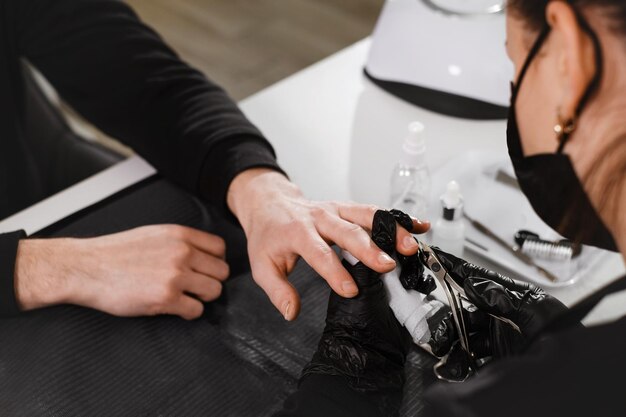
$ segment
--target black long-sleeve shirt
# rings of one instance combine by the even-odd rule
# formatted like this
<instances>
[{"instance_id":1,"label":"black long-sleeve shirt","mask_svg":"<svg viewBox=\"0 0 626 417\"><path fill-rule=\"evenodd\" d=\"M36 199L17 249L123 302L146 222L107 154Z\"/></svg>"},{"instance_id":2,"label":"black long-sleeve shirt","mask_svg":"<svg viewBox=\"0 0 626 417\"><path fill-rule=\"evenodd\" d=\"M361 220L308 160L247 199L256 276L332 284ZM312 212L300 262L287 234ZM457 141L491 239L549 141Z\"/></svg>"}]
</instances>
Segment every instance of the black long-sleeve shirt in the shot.
<instances>
[{"instance_id":1,"label":"black long-sleeve shirt","mask_svg":"<svg viewBox=\"0 0 626 417\"><path fill-rule=\"evenodd\" d=\"M123 2L114 0L0 0L0 194L0 220L33 201L32 191L23 186L35 172L23 142L24 104L21 59L26 59L45 75L64 99L86 118L106 133L123 141L158 169L161 174L192 192L226 210L225 197L230 182L239 173L252 167L267 167L279 170L272 148L262 135L245 117L223 90L181 60L154 31L141 22L133 11ZM0 281L12 277L18 235L0 235ZM5 309L0 305L0 316Z\"/></svg>"}]
</instances>

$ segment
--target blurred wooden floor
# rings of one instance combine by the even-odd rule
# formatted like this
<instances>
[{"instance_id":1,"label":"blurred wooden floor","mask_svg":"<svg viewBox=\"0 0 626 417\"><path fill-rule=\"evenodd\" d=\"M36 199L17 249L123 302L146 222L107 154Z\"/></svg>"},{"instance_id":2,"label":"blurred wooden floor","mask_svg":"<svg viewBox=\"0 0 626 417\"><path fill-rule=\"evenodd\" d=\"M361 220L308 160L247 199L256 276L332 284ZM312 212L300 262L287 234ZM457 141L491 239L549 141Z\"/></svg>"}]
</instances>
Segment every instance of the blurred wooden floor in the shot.
<instances>
[{"instance_id":1,"label":"blurred wooden floor","mask_svg":"<svg viewBox=\"0 0 626 417\"><path fill-rule=\"evenodd\" d=\"M184 59L221 85L238 101L306 67L370 34L384 0L126 0L144 20L158 31L165 39Z\"/></svg>"}]
</instances>

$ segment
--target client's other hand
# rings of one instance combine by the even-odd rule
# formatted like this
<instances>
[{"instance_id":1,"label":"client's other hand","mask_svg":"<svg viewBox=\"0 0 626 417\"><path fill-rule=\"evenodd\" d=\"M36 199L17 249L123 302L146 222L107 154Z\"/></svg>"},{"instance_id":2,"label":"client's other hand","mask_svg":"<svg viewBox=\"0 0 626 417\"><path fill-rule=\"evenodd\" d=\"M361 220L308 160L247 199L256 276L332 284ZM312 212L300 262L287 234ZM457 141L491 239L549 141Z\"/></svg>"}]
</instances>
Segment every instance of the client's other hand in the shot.
<instances>
[{"instance_id":1,"label":"client's other hand","mask_svg":"<svg viewBox=\"0 0 626 417\"><path fill-rule=\"evenodd\" d=\"M222 283L229 276L229 267L225 261L225 244L222 238L198 230L176 225L155 225L142 227L110 235L85 239L31 239L20 241L16 266L16 294L22 310L28 310L63 303L80 305L100 310L117 316L132 316L166 314L178 315L186 319L195 319L203 313L203 301L213 301L221 295Z\"/></svg>"}]
</instances>

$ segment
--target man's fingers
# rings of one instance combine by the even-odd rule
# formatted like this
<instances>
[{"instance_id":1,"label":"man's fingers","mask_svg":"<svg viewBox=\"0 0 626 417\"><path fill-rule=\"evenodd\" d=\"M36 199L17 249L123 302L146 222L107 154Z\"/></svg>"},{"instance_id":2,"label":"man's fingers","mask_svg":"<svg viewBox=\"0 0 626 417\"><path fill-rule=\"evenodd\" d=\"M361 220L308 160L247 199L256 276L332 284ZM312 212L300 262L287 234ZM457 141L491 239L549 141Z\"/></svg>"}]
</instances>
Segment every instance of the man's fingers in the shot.
<instances>
[{"instance_id":1,"label":"man's fingers","mask_svg":"<svg viewBox=\"0 0 626 417\"><path fill-rule=\"evenodd\" d=\"M429 221L412 218L413 226L413 228L412 233L417 234L421 234L425 233L429 231L431 227L431 223Z\"/></svg>"},{"instance_id":2,"label":"man's fingers","mask_svg":"<svg viewBox=\"0 0 626 417\"><path fill-rule=\"evenodd\" d=\"M180 297L176 303L171 306L170 311L167 312L170 314L177 315L187 320L191 320L199 318L202 315L204 308L203 304L198 300L182 293Z\"/></svg>"},{"instance_id":3,"label":"man's fingers","mask_svg":"<svg viewBox=\"0 0 626 417\"><path fill-rule=\"evenodd\" d=\"M251 269L254 280L263 290L267 295L271 302L287 321L292 321L298 316L300 309L300 298L297 292L287 279L286 274L277 267L271 259L267 258L263 258L259 260L251 260Z\"/></svg>"},{"instance_id":4,"label":"man's fingers","mask_svg":"<svg viewBox=\"0 0 626 417\"><path fill-rule=\"evenodd\" d=\"M411 233L421 234L427 232L430 228L430 223L426 221L421 221L412 217L411 218L413 225L413 231L408 231L398 224L396 230L396 248L402 255L409 256L415 254L418 249L418 245ZM337 204L339 216L349 222L354 223L367 230L371 230L374 215L379 208L375 206L360 205L352 204ZM382 273L387 271L378 271Z\"/></svg>"},{"instance_id":5,"label":"man's fingers","mask_svg":"<svg viewBox=\"0 0 626 417\"><path fill-rule=\"evenodd\" d=\"M308 236L301 237L308 240L297 245L297 247L301 247L300 255L329 285L338 295L348 298L355 297L358 293L358 288L352 277L344 267L334 251L319 235L317 230L313 229Z\"/></svg>"},{"instance_id":6,"label":"man's fingers","mask_svg":"<svg viewBox=\"0 0 626 417\"><path fill-rule=\"evenodd\" d=\"M186 292L194 295L206 302L214 301L222 294L222 283L219 281L208 276L196 273L189 273L185 278L184 286L183 290Z\"/></svg>"},{"instance_id":7,"label":"man's fingers","mask_svg":"<svg viewBox=\"0 0 626 417\"><path fill-rule=\"evenodd\" d=\"M183 238L197 249L207 253L225 259L226 249L225 241L219 236L215 235L191 228L182 226L176 226L181 232Z\"/></svg>"},{"instance_id":8,"label":"man's fingers","mask_svg":"<svg viewBox=\"0 0 626 417\"><path fill-rule=\"evenodd\" d=\"M388 255L374 244L369 235L363 228L340 218L326 211L325 214L319 217L316 223L316 227L321 236L325 239L333 242L349 252L366 265L378 272L384 273L394 269L396 265L395 261Z\"/></svg>"},{"instance_id":9,"label":"man's fingers","mask_svg":"<svg viewBox=\"0 0 626 417\"><path fill-rule=\"evenodd\" d=\"M397 251L406 256L414 255L418 251L419 247L418 243L412 234L405 229L399 225L397 225L396 232L396 247Z\"/></svg>"},{"instance_id":10,"label":"man's fingers","mask_svg":"<svg viewBox=\"0 0 626 417\"><path fill-rule=\"evenodd\" d=\"M189 263L191 269L196 272L222 281L226 280L229 276L230 273L229 266L224 260L195 249L191 255Z\"/></svg>"},{"instance_id":11,"label":"man's fingers","mask_svg":"<svg viewBox=\"0 0 626 417\"><path fill-rule=\"evenodd\" d=\"M379 207L371 205L354 204L346 203L337 203L336 205L340 217L348 221L359 225L367 230L371 230L374 215L376 211L381 210ZM422 221L415 218L411 217L413 224L413 229L411 232L419 234L427 232L430 228L430 223L426 221Z\"/></svg>"},{"instance_id":12,"label":"man's fingers","mask_svg":"<svg viewBox=\"0 0 626 417\"><path fill-rule=\"evenodd\" d=\"M358 225L367 230L371 230L374 215L379 208L377 206L345 203L339 203L337 206L339 216L345 220Z\"/></svg>"}]
</instances>

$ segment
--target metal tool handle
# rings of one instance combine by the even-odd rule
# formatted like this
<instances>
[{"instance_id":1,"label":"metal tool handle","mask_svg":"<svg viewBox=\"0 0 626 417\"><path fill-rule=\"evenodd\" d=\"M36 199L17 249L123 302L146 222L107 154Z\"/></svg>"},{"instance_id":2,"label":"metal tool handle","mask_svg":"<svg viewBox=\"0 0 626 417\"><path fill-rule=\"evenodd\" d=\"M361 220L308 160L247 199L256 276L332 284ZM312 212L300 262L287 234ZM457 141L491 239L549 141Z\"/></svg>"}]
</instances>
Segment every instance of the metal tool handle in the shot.
<instances>
[{"instance_id":1,"label":"metal tool handle","mask_svg":"<svg viewBox=\"0 0 626 417\"><path fill-rule=\"evenodd\" d=\"M524 263L536 269L540 273L552 282L558 282L559 278L544 268L535 263L533 259L519 250L511 246L486 226L480 222L470 217L464 212L464 216L471 224L475 228L480 232L490 238L517 258Z\"/></svg>"}]
</instances>

